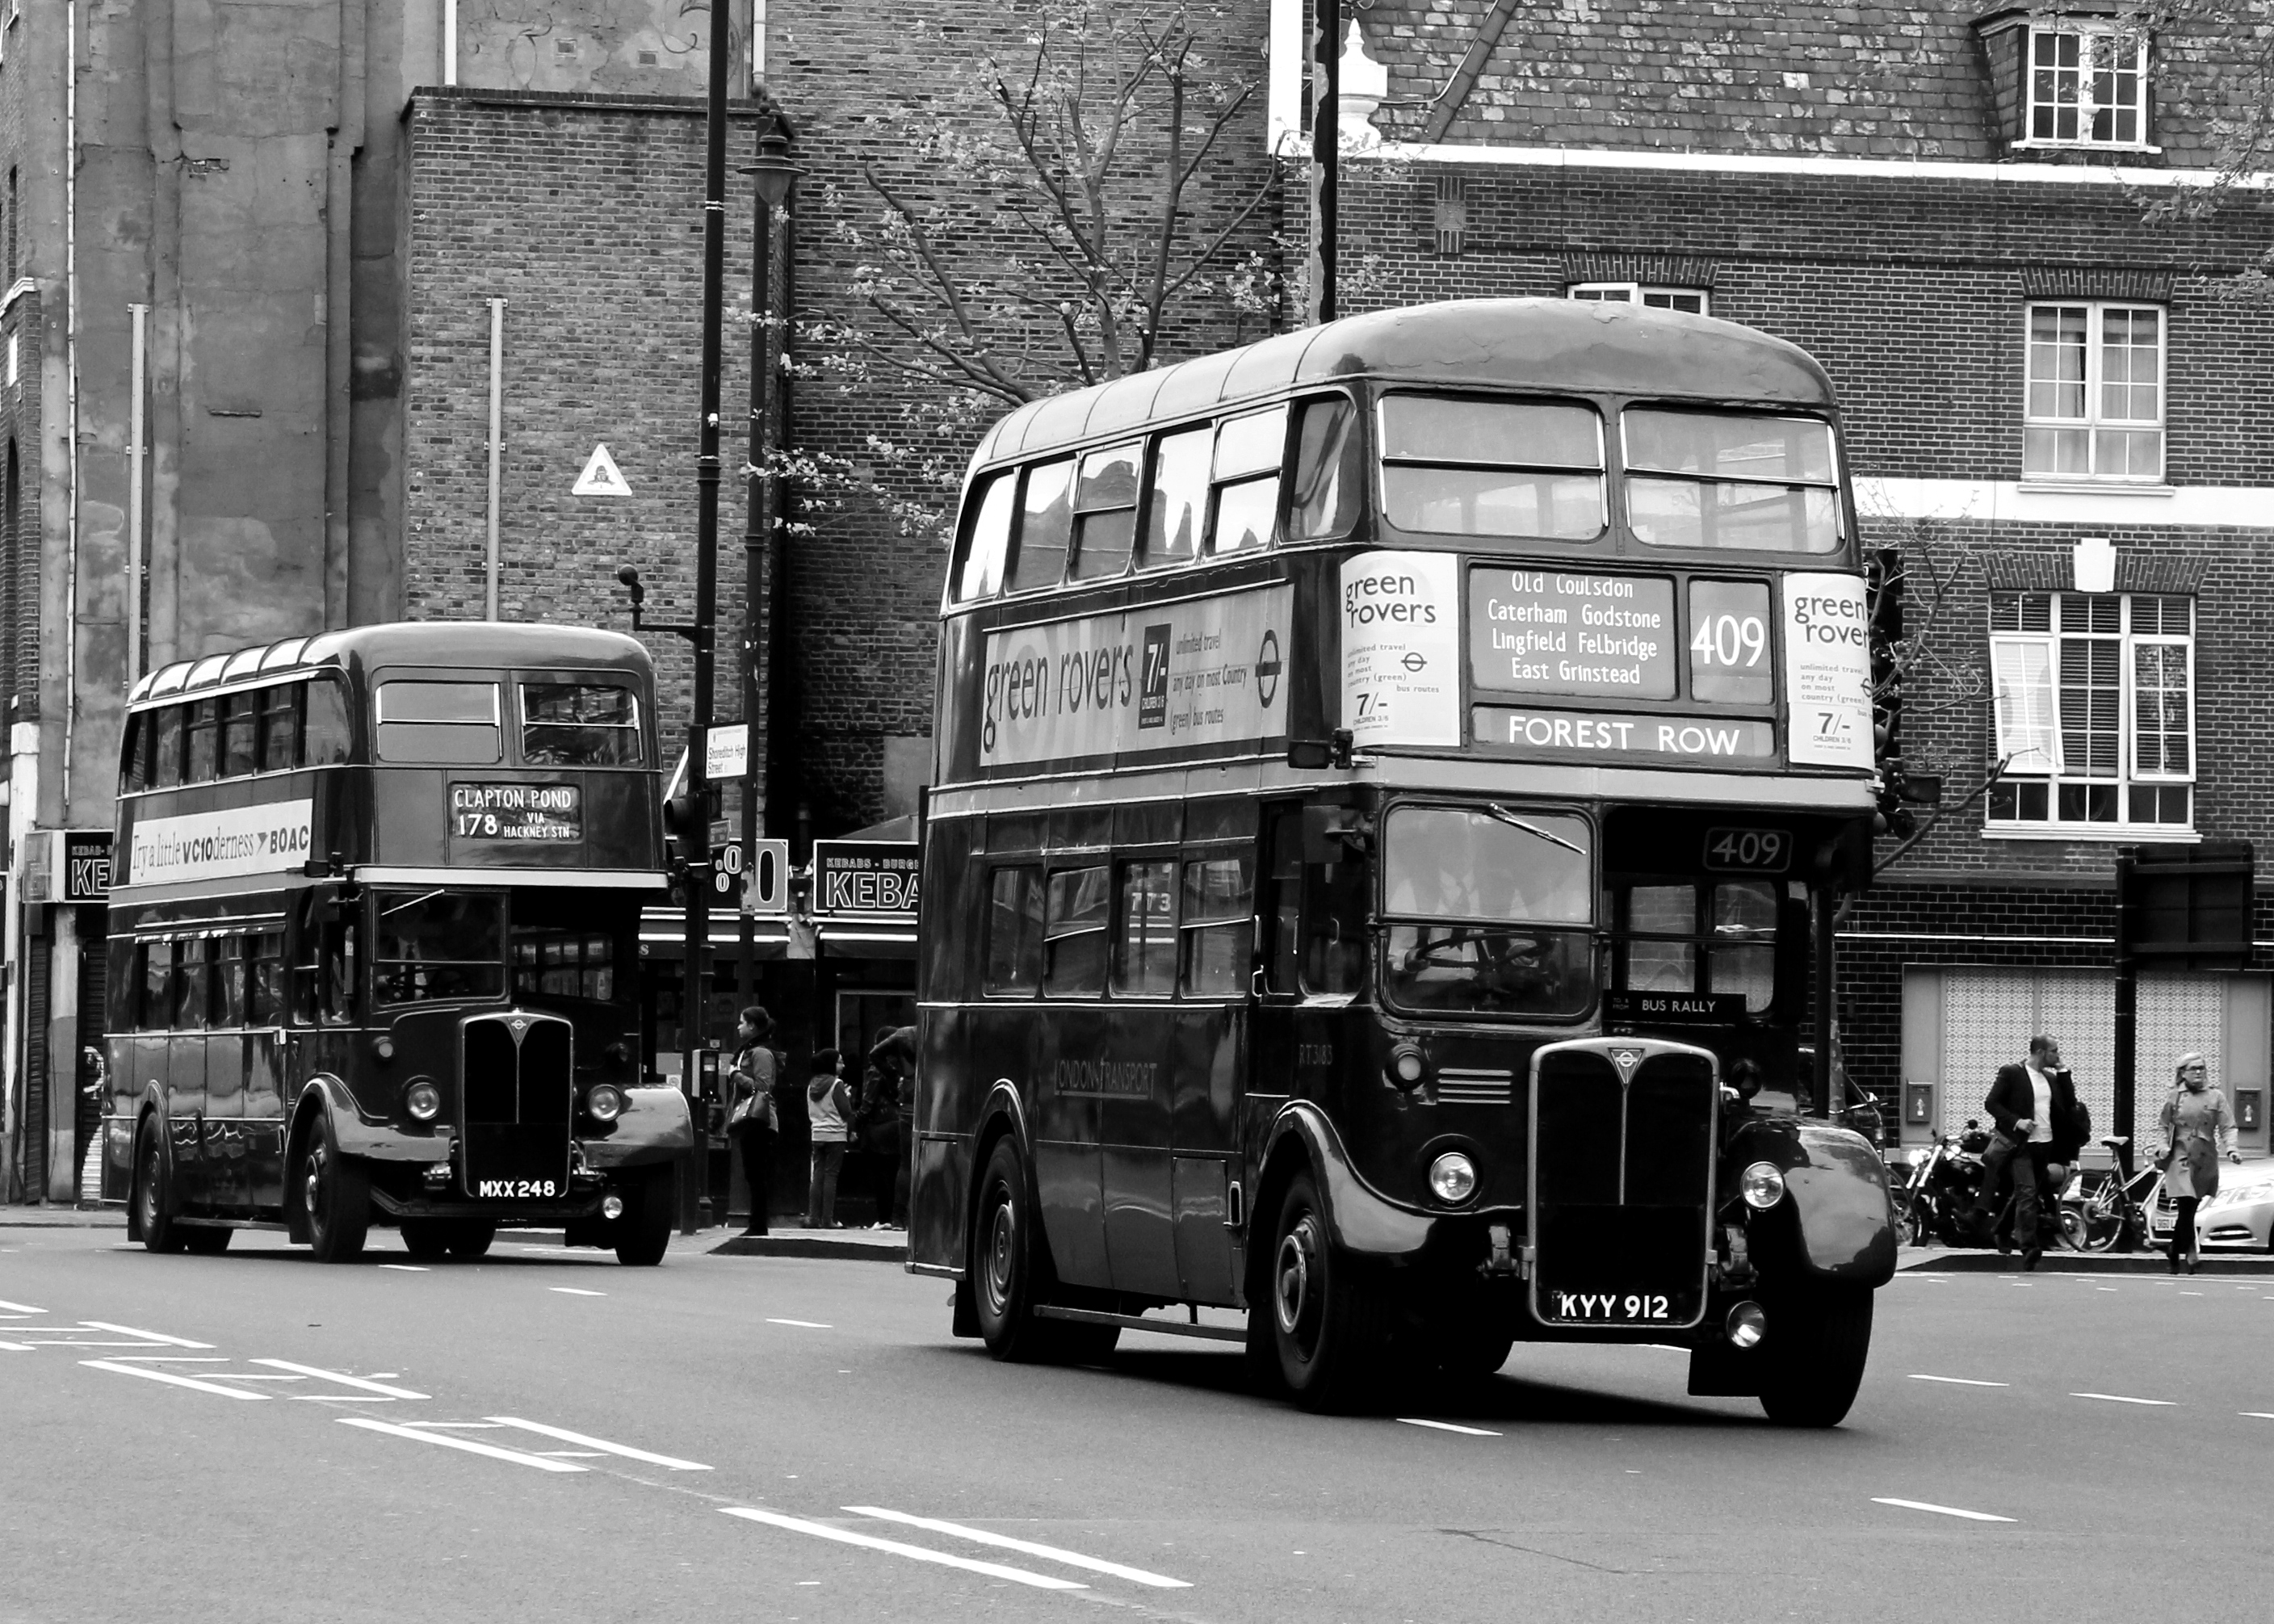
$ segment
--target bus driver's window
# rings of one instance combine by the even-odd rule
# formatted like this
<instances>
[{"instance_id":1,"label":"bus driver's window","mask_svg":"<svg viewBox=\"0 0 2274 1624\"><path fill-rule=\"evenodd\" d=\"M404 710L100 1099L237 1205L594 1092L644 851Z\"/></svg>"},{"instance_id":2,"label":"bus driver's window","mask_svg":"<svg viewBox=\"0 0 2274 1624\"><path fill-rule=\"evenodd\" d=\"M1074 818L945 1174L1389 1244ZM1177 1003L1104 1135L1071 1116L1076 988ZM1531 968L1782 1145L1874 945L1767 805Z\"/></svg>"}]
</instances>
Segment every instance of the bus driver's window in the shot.
<instances>
[{"instance_id":1,"label":"bus driver's window","mask_svg":"<svg viewBox=\"0 0 2274 1624\"><path fill-rule=\"evenodd\" d=\"M311 893L303 903L299 921L299 948L295 967L295 1014L304 1023L343 1024L355 1019L357 1006L358 933L352 903Z\"/></svg>"},{"instance_id":2,"label":"bus driver's window","mask_svg":"<svg viewBox=\"0 0 2274 1624\"><path fill-rule=\"evenodd\" d=\"M1337 860L1321 862L1305 861L1323 852L1306 852L1303 809L1287 807L1271 817L1269 982L1273 992L1336 996L1357 992L1365 974L1369 880L1363 853L1337 840L1328 846Z\"/></svg>"}]
</instances>

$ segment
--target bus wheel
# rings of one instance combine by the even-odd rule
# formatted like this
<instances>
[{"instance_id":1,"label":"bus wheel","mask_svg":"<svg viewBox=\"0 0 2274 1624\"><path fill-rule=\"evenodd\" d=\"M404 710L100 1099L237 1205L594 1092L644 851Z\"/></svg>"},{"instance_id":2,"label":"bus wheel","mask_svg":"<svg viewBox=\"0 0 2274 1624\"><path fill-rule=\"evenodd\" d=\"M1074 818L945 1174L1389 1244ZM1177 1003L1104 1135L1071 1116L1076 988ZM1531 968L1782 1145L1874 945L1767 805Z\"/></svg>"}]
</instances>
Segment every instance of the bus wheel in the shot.
<instances>
[{"instance_id":1,"label":"bus wheel","mask_svg":"<svg viewBox=\"0 0 2274 1624\"><path fill-rule=\"evenodd\" d=\"M1848 1414L1859 1388L1868 1354L1874 1307L1870 1289L1820 1285L1778 1294L1763 1304L1768 1312L1767 1335L1761 1350L1768 1361L1759 1400L1770 1420L1785 1426L1826 1428L1838 1425Z\"/></svg>"},{"instance_id":2,"label":"bus wheel","mask_svg":"<svg viewBox=\"0 0 2274 1624\"><path fill-rule=\"evenodd\" d=\"M336 1148L328 1121L320 1113L312 1122L303 1157L302 1198L313 1253L320 1262L355 1261L363 1252L370 1222L368 1175Z\"/></svg>"},{"instance_id":3,"label":"bus wheel","mask_svg":"<svg viewBox=\"0 0 2274 1624\"><path fill-rule=\"evenodd\" d=\"M154 1117L146 1117L138 1134L135 1162L133 1219L142 1244L152 1252L170 1253L185 1251L188 1230L175 1223L166 1155Z\"/></svg>"},{"instance_id":4,"label":"bus wheel","mask_svg":"<svg viewBox=\"0 0 2274 1624\"><path fill-rule=\"evenodd\" d=\"M984 1168L971 1240L968 1271L981 1335L992 1357L1002 1361L1030 1361L1072 1356L1079 1361L1087 1350L1068 1349L1065 1339L1054 1335L1060 1327L1035 1319L1032 1312L1037 1301L1031 1220L1033 1210L1024 1164L1013 1141L1006 1138L997 1142ZM1101 1357L1111 1343L1088 1356Z\"/></svg>"},{"instance_id":5,"label":"bus wheel","mask_svg":"<svg viewBox=\"0 0 2274 1624\"><path fill-rule=\"evenodd\" d=\"M448 1242L448 1253L452 1259L463 1261L478 1260L486 1255L493 1244L497 1230L496 1222L476 1220L461 1220L454 1225Z\"/></svg>"},{"instance_id":6,"label":"bus wheel","mask_svg":"<svg viewBox=\"0 0 2274 1624\"><path fill-rule=\"evenodd\" d=\"M451 1225L448 1220L405 1218L401 1224L401 1236L406 1252L418 1261L429 1263L440 1261L448 1254L448 1237Z\"/></svg>"},{"instance_id":7,"label":"bus wheel","mask_svg":"<svg viewBox=\"0 0 2274 1624\"><path fill-rule=\"evenodd\" d=\"M1338 1410L1355 1408L1368 1397L1384 1364L1389 1318L1379 1293L1359 1280L1350 1258L1337 1253L1313 1176L1306 1170L1291 1179L1282 1202L1270 1266L1269 1305L1282 1378L1298 1404L1307 1410Z\"/></svg>"},{"instance_id":8,"label":"bus wheel","mask_svg":"<svg viewBox=\"0 0 2274 1624\"><path fill-rule=\"evenodd\" d=\"M652 1173L629 1190L625 1210L614 1222L617 1237L614 1249L621 1265L650 1267L661 1263L675 1223L674 1170L667 1167Z\"/></svg>"}]
</instances>

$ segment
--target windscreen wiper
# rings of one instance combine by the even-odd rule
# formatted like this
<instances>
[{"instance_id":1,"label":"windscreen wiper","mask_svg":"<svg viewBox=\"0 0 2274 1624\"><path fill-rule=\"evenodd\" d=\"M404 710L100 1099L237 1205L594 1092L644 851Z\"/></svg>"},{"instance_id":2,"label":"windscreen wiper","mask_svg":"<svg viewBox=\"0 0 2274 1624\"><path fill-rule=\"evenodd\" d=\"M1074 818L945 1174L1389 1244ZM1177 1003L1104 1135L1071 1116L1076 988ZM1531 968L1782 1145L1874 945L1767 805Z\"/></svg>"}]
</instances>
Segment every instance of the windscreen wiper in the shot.
<instances>
[{"instance_id":1,"label":"windscreen wiper","mask_svg":"<svg viewBox=\"0 0 2274 1624\"><path fill-rule=\"evenodd\" d=\"M1582 846L1526 821L1499 803L1489 803L1487 808L1490 815L1497 820L1523 831L1549 843L1585 857L1588 854Z\"/></svg>"}]
</instances>

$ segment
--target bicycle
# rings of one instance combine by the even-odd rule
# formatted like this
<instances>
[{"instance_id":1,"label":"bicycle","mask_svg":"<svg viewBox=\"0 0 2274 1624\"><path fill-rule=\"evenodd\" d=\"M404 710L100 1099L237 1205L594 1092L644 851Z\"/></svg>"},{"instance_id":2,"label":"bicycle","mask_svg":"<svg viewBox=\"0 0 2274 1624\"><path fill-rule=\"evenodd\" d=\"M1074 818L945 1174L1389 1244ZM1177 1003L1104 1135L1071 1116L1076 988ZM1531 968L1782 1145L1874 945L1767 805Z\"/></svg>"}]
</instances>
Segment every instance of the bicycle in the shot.
<instances>
[{"instance_id":1,"label":"bicycle","mask_svg":"<svg viewBox=\"0 0 2274 1624\"><path fill-rule=\"evenodd\" d=\"M2150 1234L2150 1217L2162 1196L2163 1172L2153 1165L2128 1172L2130 1139L2109 1135L2099 1141L2111 1151L2116 1164L2090 1191L2073 1201L2064 1196L2062 1224L2066 1232L2073 1219L2081 1232L2082 1251L2128 1252L2139 1248Z\"/></svg>"}]
</instances>

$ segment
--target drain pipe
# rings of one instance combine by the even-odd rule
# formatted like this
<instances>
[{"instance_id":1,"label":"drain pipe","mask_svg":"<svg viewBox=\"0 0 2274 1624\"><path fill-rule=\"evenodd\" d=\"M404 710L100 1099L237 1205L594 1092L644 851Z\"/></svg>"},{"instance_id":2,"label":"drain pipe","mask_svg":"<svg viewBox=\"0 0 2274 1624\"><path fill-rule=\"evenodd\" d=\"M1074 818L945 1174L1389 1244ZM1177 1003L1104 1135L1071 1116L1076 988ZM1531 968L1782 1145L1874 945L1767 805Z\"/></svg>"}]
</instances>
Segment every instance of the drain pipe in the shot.
<instances>
[{"instance_id":1,"label":"drain pipe","mask_svg":"<svg viewBox=\"0 0 2274 1624\"><path fill-rule=\"evenodd\" d=\"M494 621L499 618L500 567L500 521L501 457L501 382L505 298L489 298L490 317L488 505L487 508L486 619Z\"/></svg>"},{"instance_id":2,"label":"drain pipe","mask_svg":"<svg viewBox=\"0 0 2274 1624\"><path fill-rule=\"evenodd\" d=\"M126 578L126 632L124 655L125 688L130 691L140 674L144 612L143 590L145 536L144 466L147 424L145 403L149 304L130 304L132 328L128 453L128 552Z\"/></svg>"},{"instance_id":3,"label":"drain pipe","mask_svg":"<svg viewBox=\"0 0 2274 1624\"><path fill-rule=\"evenodd\" d=\"M457 0L442 0L441 83L446 86L455 86L457 81Z\"/></svg>"}]
</instances>

